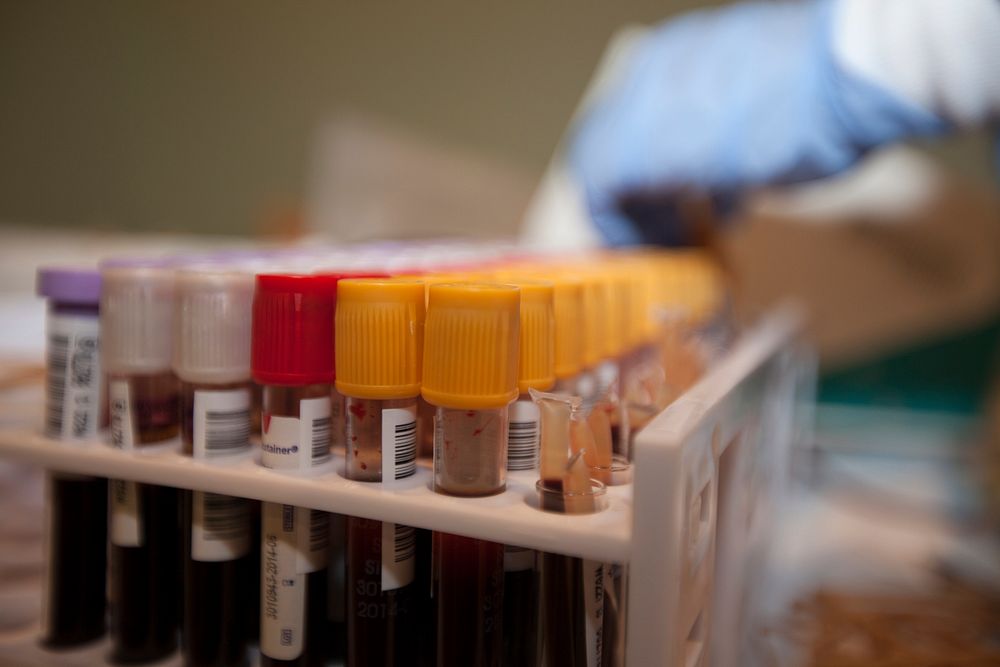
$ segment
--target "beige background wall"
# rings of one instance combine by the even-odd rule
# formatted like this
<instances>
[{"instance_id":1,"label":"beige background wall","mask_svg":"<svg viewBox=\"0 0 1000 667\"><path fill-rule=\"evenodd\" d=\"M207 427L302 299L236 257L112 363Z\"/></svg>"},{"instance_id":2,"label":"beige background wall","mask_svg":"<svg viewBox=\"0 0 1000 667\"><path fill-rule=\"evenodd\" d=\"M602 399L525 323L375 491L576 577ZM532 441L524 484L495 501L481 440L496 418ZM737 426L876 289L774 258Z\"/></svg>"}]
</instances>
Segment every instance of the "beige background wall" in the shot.
<instances>
[{"instance_id":1,"label":"beige background wall","mask_svg":"<svg viewBox=\"0 0 1000 667\"><path fill-rule=\"evenodd\" d=\"M299 206L311 140L319 123L342 109L372 113L439 141L511 163L533 176L543 168L612 30L626 22L650 22L699 3L695 0L619 0L615 2L482 1L446 0L430 2L307 2L44 1L0 2L0 222L225 232L248 231Z\"/></svg>"}]
</instances>

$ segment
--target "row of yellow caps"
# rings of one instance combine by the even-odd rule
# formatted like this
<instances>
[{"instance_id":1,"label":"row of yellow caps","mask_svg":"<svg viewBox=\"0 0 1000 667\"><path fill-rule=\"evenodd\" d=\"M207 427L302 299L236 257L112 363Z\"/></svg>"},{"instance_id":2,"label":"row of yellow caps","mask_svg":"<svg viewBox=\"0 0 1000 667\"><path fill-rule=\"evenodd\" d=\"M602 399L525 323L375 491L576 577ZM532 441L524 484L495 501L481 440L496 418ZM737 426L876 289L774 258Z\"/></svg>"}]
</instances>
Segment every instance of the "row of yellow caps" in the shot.
<instances>
[{"instance_id":1,"label":"row of yellow caps","mask_svg":"<svg viewBox=\"0 0 1000 667\"><path fill-rule=\"evenodd\" d=\"M395 398L415 395L420 390L431 403L457 408L481 408L502 406L529 388L549 390L557 379L570 378L604 359L617 358L642 345L653 342L669 314L695 324L719 306L723 282L713 262L692 252L639 251L626 254L604 254L569 260L509 264L487 271L414 276L410 278L341 280L338 289L336 344L337 388L344 394L366 398ZM425 338L424 306L427 310Z\"/></svg>"}]
</instances>

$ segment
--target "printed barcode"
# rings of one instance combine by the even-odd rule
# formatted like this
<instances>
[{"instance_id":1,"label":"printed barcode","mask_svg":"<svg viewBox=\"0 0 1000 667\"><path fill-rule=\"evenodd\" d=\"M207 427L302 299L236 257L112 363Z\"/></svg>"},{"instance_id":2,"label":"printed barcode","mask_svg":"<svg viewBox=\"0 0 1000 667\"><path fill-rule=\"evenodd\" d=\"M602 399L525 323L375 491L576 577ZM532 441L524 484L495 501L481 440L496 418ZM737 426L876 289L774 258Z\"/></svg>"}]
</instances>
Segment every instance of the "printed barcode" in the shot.
<instances>
[{"instance_id":1,"label":"printed barcode","mask_svg":"<svg viewBox=\"0 0 1000 667\"><path fill-rule=\"evenodd\" d=\"M538 421L512 421L509 425L508 448L508 456L507 469L512 470L527 470L535 468L538 445Z\"/></svg>"},{"instance_id":2,"label":"printed barcode","mask_svg":"<svg viewBox=\"0 0 1000 667\"><path fill-rule=\"evenodd\" d=\"M204 539L214 541L242 539L248 530L249 512L249 507L246 500L229 496L210 493L203 493L204 511L203 517L204 527Z\"/></svg>"},{"instance_id":3,"label":"printed barcode","mask_svg":"<svg viewBox=\"0 0 1000 667\"><path fill-rule=\"evenodd\" d=\"M395 438L394 442L395 458L395 479L401 479L416 474L416 421L395 425Z\"/></svg>"},{"instance_id":4,"label":"printed barcode","mask_svg":"<svg viewBox=\"0 0 1000 667\"><path fill-rule=\"evenodd\" d=\"M207 411L205 421L205 451L207 456L229 454L249 448L250 422L250 416L249 411L244 409L231 411Z\"/></svg>"},{"instance_id":5,"label":"printed barcode","mask_svg":"<svg viewBox=\"0 0 1000 667\"><path fill-rule=\"evenodd\" d=\"M413 527L397 524L395 524L394 531L394 562L399 563L407 561L415 556L416 548L416 533Z\"/></svg>"},{"instance_id":6,"label":"printed barcode","mask_svg":"<svg viewBox=\"0 0 1000 667\"><path fill-rule=\"evenodd\" d=\"M327 550L329 539L329 515L325 512L314 510L309 510L310 517L309 536L309 552L320 552Z\"/></svg>"},{"instance_id":7,"label":"printed barcode","mask_svg":"<svg viewBox=\"0 0 1000 667\"><path fill-rule=\"evenodd\" d=\"M66 386L66 375L69 351L69 337L64 335L51 335L48 340L47 355L47 394L46 417L46 428L48 436L58 436L62 434L64 419L64 410Z\"/></svg>"},{"instance_id":8,"label":"printed barcode","mask_svg":"<svg viewBox=\"0 0 1000 667\"><path fill-rule=\"evenodd\" d=\"M331 455L330 449L331 421L330 417L323 417L312 420L311 435L312 435L311 458L313 464L318 463L328 460Z\"/></svg>"}]
</instances>

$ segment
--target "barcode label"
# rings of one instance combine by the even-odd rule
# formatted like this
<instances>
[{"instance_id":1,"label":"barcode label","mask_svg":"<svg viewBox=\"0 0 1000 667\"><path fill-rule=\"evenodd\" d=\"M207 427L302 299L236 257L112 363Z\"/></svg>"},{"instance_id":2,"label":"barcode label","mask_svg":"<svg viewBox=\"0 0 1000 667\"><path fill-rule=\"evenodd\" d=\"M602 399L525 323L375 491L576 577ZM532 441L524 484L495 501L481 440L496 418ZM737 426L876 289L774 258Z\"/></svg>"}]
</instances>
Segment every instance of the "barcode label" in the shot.
<instances>
[{"instance_id":1,"label":"barcode label","mask_svg":"<svg viewBox=\"0 0 1000 667\"><path fill-rule=\"evenodd\" d=\"M408 585L413 581L415 572L416 538L416 531L413 527L385 522L382 525L381 562L381 587L382 591L394 590Z\"/></svg>"},{"instance_id":2,"label":"barcode label","mask_svg":"<svg viewBox=\"0 0 1000 667\"><path fill-rule=\"evenodd\" d=\"M246 499L217 494L194 491L192 497L191 557L196 561L212 562L236 560L249 552L250 545L251 523L250 504Z\"/></svg>"},{"instance_id":3,"label":"barcode label","mask_svg":"<svg viewBox=\"0 0 1000 667\"><path fill-rule=\"evenodd\" d=\"M401 479L411 476L416 473L416 425L417 413L415 405L405 408L387 408L382 411L382 478L383 482Z\"/></svg>"},{"instance_id":4,"label":"barcode label","mask_svg":"<svg viewBox=\"0 0 1000 667\"><path fill-rule=\"evenodd\" d=\"M509 411L507 470L530 470L536 467L538 449L539 445L539 407L529 400L519 400L512 404Z\"/></svg>"},{"instance_id":5,"label":"barcode label","mask_svg":"<svg viewBox=\"0 0 1000 667\"><path fill-rule=\"evenodd\" d=\"M269 468L291 470L306 470L327 462L331 457L330 445L331 427L331 401L329 397L300 400L300 417L288 417L265 414L262 425L262 449L261 464Z\"/></svg>"},{"instance_id":6,"label":"barcode label","mask_svg":"<svg viewBox=\"0 0 1000 667\"><path fill-rule=\"evenodd\" d=\"M302 574L316 571L326 567L328 560L329 538L329 529L330 525L329 516L326 512L304 508L295 508L295 518L298 549L298 556L297 571Z\"/></svg>"},{"instance_id":7,"label":"barcode label","mask_svg":"<svg viewBox=\"0 0 1000 667\"><path fill-rule=\"evenodd\" d=\"M196 390L194 396L193 435L193 454L195 458L200 459L229 456L247 453L250 448L250 413L251 399L249 387L228 390Z\"/></svg>"},{"instance_id":8,"label":"barcode label","mask_svg":"<svg viewBox=\"0 0 1000 667\"><path fill-rule=\"evenodd\" d=\"M311 420L311 458L314 463L324 461L330 458L331 434L331 419L327 417Z\"/></svg>"},{"instance_id":9,"label":"barcode label","mask_svg":"<svg viewBox=\"0 0 1000 667\"><path fill-rule=\"evenodd\" d=\"M65 335L57 335L49 333L47 349L47 395L46 418L46 433L51 437L62 437L64 425L66 374L67 376L69 337Z\"/></svg>"},{"instance_id":10,"label":"barcode label","mask_svg":"<svg viewBox=\"0 0 1000 667\"><path fill-rule=\"evenodd\" d=\"M100 412L101 390L101 379L99 355L98 321L94 318L74 317L50 314L47 325L46 433L49 437L67 439L89 439L96 436Z\"/></svg>"}]
</instances>

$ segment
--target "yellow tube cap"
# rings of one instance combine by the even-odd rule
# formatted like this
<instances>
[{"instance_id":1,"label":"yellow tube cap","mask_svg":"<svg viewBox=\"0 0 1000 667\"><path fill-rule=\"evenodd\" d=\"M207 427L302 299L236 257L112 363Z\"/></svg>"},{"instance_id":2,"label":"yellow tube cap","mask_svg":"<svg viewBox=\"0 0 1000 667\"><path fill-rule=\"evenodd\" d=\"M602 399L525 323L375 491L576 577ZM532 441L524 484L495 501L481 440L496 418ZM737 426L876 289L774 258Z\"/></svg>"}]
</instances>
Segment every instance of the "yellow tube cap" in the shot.
<instances>
[{"instance_id":1,"label":"yellow tube cap","mask_svg":"<svg viewBox=\"0 0 1000 667\"><path fill-rule=\"evenodd\" d=\"M552 388L555 382L554 359L555 355L553 285L550 281L518 279L510 282L520 289L520 344L518 372L518 391L523 395L531 388L546 391Z\"/></svg>"},{"instance_id":2,"label":"yellow tube cap","mask_svg":"<svg viewBox=\"0 0 1000 667\"><path fill-rule=\"evenodd\" d=\"M358 398L389 399L415 397L420 393L425 287L419 280L390 279L343 279L338 282L335 324L336 388L341 394Z\"/></svg>"},{"instance_id":3,"label":"yellow tube cap","mask_svg":"<svg viewBox=\"0 0 1000 667\"><path fill-rule=\"evenodd\" d=\"M424 370L422 396L435 406L459 409L484 409L504 407L517 397L520 290L516 286L469 283L430 285L424 345Z\"/></svg>"},{"instance_id":4,"label":"yellow tube cap","mask_svg":"<svg viewBox=\"0 0 1000 667\"><path fill-rule=\"evenodd\" d=\"M591 368L606 357L605 351L607 332L607 294L599 275L595 272L589 272L581 275L583 284L582 289L583 323L581 340L582 344L582 362L585 368Z\"/></svg>"}]
</instances>

